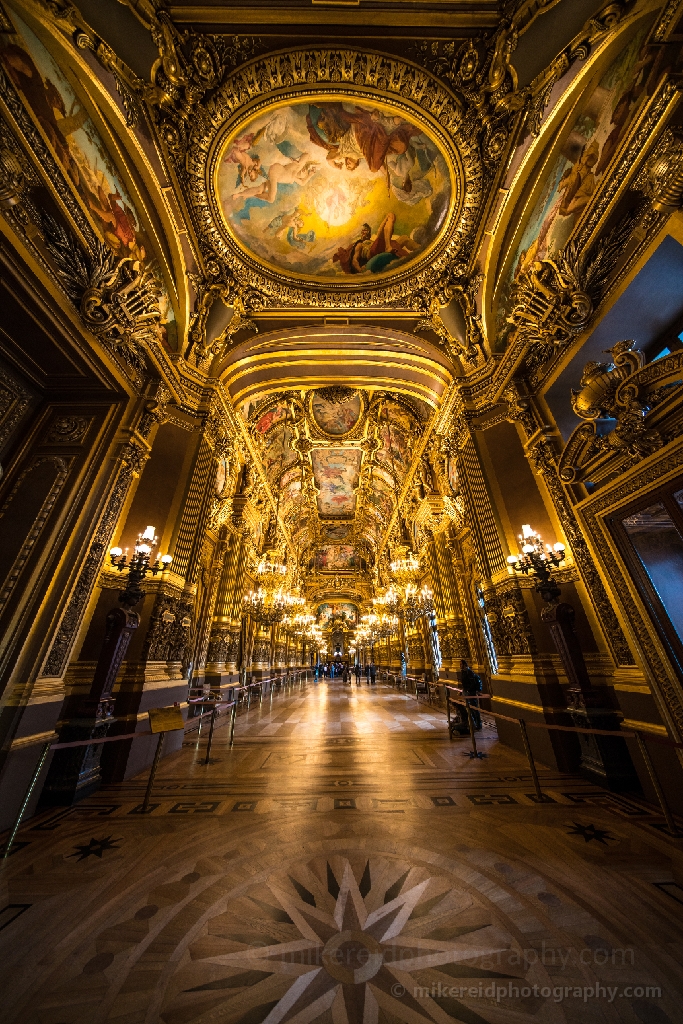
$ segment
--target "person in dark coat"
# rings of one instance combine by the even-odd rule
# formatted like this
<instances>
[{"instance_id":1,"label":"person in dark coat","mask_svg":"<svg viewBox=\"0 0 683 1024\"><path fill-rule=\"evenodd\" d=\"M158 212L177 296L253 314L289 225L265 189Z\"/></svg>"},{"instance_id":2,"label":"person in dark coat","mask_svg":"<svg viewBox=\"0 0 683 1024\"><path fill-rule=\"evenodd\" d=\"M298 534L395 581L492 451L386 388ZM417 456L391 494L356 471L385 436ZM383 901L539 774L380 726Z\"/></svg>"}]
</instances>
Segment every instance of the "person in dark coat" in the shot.
<instances>
[{"instance_id":1,"label":"person in dark coat","mask_svg":"<svg viewBox=\"0 0 683 1024\"><path fill-rule=\"evenodd\" d=\"M464 658L461 663L461 688L464 697L469 698L475 697L478 699L468 701L468 707L472 717L474 728L479 731L482 727L481 714L480 714L478 698L482 688L482 682L479 676L468 665Z\"/></svg>"},{"instance_id":2,"label":"person in dark coat","mask_svg":"<svg viewBox=\"0 0 683 1024\"><path fill-rule=\"evenodd\" d=\"M376 667L373 661L369 667L370 683L371 685L376 683Z\"/></svg>"}]
</instances>

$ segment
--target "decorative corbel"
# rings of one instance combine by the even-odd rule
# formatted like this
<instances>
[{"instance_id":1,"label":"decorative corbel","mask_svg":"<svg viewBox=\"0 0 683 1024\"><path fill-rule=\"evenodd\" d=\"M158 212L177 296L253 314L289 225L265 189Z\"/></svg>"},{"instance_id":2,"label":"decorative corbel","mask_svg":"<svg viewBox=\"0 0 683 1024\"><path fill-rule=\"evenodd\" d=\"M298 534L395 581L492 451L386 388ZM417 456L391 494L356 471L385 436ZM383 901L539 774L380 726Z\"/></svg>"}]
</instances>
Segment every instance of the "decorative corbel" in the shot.
<instances>
[{"instance_id":1,"label":"decorative corbel","mask_svg":"<svg viewBox=\"0 0 683 1024\"><path fill-rule=\"evenodd\" d=\"M634 348L634 341L626 340L618 343L607 352L613 357L610 363L587 362L581 378L581 389L572 393L572 409L584 422L573 431L562 453L558 466L559 477L566 483L574 483L588 478L594 479L625 470L632 462L649 455L663 446L665 440L660 431L647 424L649 416L662 402L678 398L680 391L680 375L683 364L683 353L677 352L646 365L643 354Z\"/></svg>"},{"instance_id":2,"label":"decorative corbel","mask_svg":"<svg viewBox=\"0 0 683 1024\"><path fill-rule=\"evenodd\" d=\"M200 281L196 283L198 298L190 326L190 343L187 355L194 351L196 361L198 366L215 356L221 357L233 343L234 336L241 330L246 329L258 333L258 326L248 314L263 303L263 296L255 289L241 286L232 274L226 271L220 280L208 282ZM220 333L209 342L206 336L207 324L212 307L218 299L233 311L230 321Z\"/></svg>"},{"instance_id":3,"label":"decorative corbel","mask_svg":"<svg viewBox=\"0 0 683 1024\"><path fill-rule=\"evenodd\" d=\"M481 283L482 275L478 272L468 276L463 265L455 265L450 267L427 288L414 293L412 297L413 307L427 314L415 327L416 332L433 331L451 356L476 364L483 353L483 339L481 319L477 312L476 295ZM444 323L440 310L454 300L460 304L465 324L465 337L461 342L453 336Z\"/></svg>"},{"instance_id":4,"label":"decorative corbel","mask_svg":"<svg viewBox=\"0 0 683 1024\"><path fill-rule=\"evenodd\" d=\"M640 214L639 210L628 214L610 231L587 251L573 240L562 250L552 256L533 261L514 283L511 293L511 309L507 319L510 330L514 329L518 337L537 349L531 365L536 365L549 357L553 350L564 347L586 328L605 291L610 276L632 233Z\"/></svg>"},{"instance_id":5,"label":"decorative corbel","mask_svg":"<svg viewBox=\"0 0 683 1024\"><path fill-rule=\"evenodd\" d=\"M637 186L650 200L654 209L660 213L670 214L683 206L683 130L676 128L667 128L663 134L653 153L648 160L637 182Z\"/></svg>"}]
</instances>

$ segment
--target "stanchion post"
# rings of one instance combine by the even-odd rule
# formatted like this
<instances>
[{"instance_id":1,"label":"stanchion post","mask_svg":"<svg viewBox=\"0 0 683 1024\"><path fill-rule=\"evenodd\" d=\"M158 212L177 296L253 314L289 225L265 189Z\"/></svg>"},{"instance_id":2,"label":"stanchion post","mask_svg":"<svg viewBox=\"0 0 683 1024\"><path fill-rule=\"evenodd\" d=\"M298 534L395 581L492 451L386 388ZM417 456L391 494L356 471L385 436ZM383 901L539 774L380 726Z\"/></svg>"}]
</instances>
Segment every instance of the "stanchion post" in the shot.
<instances>
[{"instance_id":1,"label":"stanchion post","mask_svg":"<svg viewBox=\"0 0 683 1024\"><path fill-rule=\"evenodd\" d=\"M25 812L39 777L48 755L52 741L48 741L44 746L28 787L25 796L11 830L3 852L2 859L9 858L11 848L19 828Z\"/></svg>"},{"instance_id":2,"label":"stanchion post","mask_svg":"<svg viewBox=\"0 0 683 1024\"><path fill-rule=\"evenodd\" d=\"M528 736L525 720L519 718L519 723L524 747L528 760L535 790L539 802L545 802L544 794L542 793L532 752Z\"/></svg>"},{"instance_id":3,"label":"stanchion post","mask_svg":"<svg viewBox=\"0 0 683 1024\"><path fill-rule=\"evenodd\" d=\"M165 733L160 731L156 750L150 773L147 787L141 810L142 813L146 813L149 807L154 780L161 754L162 747Z\"/></svg>"},{"instance_id":4,"label":"stanchion post","mask_svg":"<svg viewBox=\"0 0 683 1024\"><path fill-rule=\"evenodd\" d=\"M215 706L211 713L210 730L207 745L207 749L204 764L207 765L210 763L210 754L213 736L215 720L217 712L217 708Z\"/></svg>"},{"instance_id":5,"label":"stanchion post","mask_svg":"<svg viewBox=\"0 0 683 1024\"><path fill-rule=\"evenodd\" d=\"M674 836L682 836L681 832L676 824L667 802L654 767L651 757L643 736L639 732L635 732L635 734L641 755L644 761L669 831Z\"/></svg>"},{"instance_id":6,"label":"stanchion post","mask_svg":"<svg viewBox=\"0 0 683 1024\"><path fill-rule=\"evenodd\" d=\"M446 685L445 689L446 697L446 703L447 719L449 739L452 741L451 715L450 698L449 690Z\"/></svg>"},{"instance_id":7,"label":"stanchion post","mask_svg":"<svg viewBox=\"0 0 683 1024\"><path fill-rule=\"evenodd\" d=\"M236 701L233 705L231 718L230 733L229 746L232 747L234 740L234 736L236 717L237 706Z\"/></svg>"},{"instance_id":8,"label":"stanchion post","mask_svg":"<svg viewBox=\"0 0 683 1024\"><path fill-rule=\"evenodd\" d=\"M465 705L468 718L469 728L473 749L469 756L475 759L479 758L480 759L486 756L482 753L477 751L477 748L475 735L474 720L469 701L469 699L465 697Z\"/></svg>"}]
</instances>

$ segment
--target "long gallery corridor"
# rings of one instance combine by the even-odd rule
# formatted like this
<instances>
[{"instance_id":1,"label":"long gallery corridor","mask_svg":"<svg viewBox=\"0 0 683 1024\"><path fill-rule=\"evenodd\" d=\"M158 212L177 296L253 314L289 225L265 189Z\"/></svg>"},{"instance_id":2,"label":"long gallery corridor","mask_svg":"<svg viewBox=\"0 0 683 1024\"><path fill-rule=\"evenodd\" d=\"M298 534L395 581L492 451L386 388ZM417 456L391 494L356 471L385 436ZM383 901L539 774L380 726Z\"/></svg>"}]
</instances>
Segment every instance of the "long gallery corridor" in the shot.
<instances>
[{"instance_id":1,"label":"long gallery corridor","mask_svg":"<svg viewBox=\"0 0 683 1024\"><path fill-rule=\"evenodd\" d=\"M187 737L183 749L160 763L149 815L140 814L147 772L73 807L45 812L27 821L1 876L5 909L0 947L4 976L2 1022L28 1024L280 1024L385 1024L595 1021L658 1024L680 1021L681 955L683 948L683 856L650 809L539 765L541 784L553 803L535 804L528 763L485 726L478 741L487 758L469 759L470 739L449 740L444 712L395 689L330 681L279 694L239 716L232 750L225 727L216 730L210 764L205 766L205 740Z\"/></svg>"}]
</instances>

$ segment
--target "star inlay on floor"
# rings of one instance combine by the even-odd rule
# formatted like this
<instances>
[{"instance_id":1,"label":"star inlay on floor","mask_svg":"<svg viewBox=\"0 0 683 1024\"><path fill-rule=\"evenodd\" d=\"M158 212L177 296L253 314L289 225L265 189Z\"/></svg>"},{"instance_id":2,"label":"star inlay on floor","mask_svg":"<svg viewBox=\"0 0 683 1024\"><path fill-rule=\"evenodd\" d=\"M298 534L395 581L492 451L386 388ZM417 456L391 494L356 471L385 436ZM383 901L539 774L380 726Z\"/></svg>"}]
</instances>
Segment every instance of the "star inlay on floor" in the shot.
<instances>
[{"instance_id":1,"label":"star inlay on floor","mask_svg":"<svg viewBox=\"0 0 683 1024\"><path fill-rule=\"evenodd\" d=\"M678 1024L683 987L682 844L662 831L662 816L636 796L609 793L582 779L538 764L540 784L552 802L537 802L526 759L485 729L476 740L489 756L482 762L464 757L470 738L448 740L445 717L438 709L388 687L351 687L331 681L275 697L239 716L232 749L225 727L215 729L211 764L204 765L206 737L188 737L181 751L162 760L148 814L140 814L148 772L99 791L73 808L53 808L25 822L0 877L0 961L4 978L1 1024L450 1024L575 1024Z\"/></svg>"}]
</instances>

